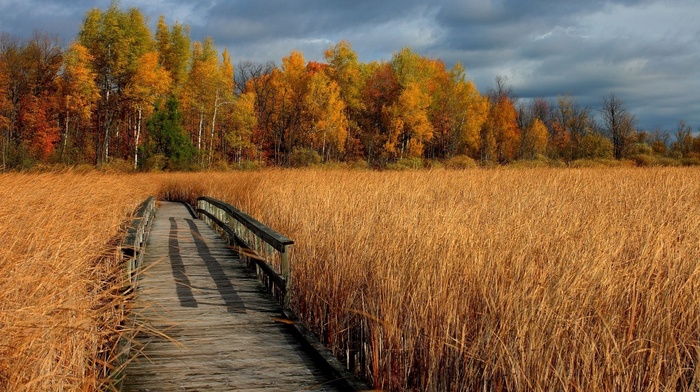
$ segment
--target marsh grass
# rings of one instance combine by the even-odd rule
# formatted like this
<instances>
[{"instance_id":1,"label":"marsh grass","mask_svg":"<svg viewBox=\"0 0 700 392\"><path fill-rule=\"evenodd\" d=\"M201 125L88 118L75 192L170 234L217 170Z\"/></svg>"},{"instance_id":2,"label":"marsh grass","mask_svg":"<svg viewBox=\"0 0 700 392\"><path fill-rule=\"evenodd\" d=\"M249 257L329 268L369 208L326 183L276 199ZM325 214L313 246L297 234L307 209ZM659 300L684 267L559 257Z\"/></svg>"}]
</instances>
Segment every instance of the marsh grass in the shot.
<instances>
[{"instance_id":1,"label":"marsh grass","mask_svg":"<svg viewBox=\"0 0 700 392\"><path fill-rule=\"evenodd\" d=\"M132 175L85 173L0 175L0 338L0 390L88 390L109 388L108 374L115 369L116 344L125 310L116 244L131 213L146 196L158 192L160 198L192 202L202 193L227 201L295 240L292 257L294 309L340 359L377 388L388 390L454 391L473 390L698 390L700 370L700 170L693 168L662 168L494 169L383 172L336 170L268 170L248 172Z\"/></svg>"},{"instance_id":2,"label":"marsh grass","mask_svg":"<svg viewBox=\"0 0 700 392\"><path fill-rule=\"evenodd\" d=\"M294 306L299 315L345 363L365 376L376 388L395 390L689 390L700 388L700 170L671 168L564 169L538 168L523 170L495 170L379 172L312 170L171 176L183 196L197 190L230 202L295 240L293 258Z\"/></svg>"},{"instance_id":3,"label":"marsh grass","mask_svg":"<svg viewBox=\"0 0 700 392\"><path fill-rule=\"evenodd\" d=\"M110 389L109 375L115 366L117 341L124 316L124 296L120 262L121 257L116 250L126 222L135 208L152 190L136 176L110 175L95 173L45 173L41 174L4 174L0 176L0 292L0 390L15 391L65 391Z\"/></svg>"}]
</instances>

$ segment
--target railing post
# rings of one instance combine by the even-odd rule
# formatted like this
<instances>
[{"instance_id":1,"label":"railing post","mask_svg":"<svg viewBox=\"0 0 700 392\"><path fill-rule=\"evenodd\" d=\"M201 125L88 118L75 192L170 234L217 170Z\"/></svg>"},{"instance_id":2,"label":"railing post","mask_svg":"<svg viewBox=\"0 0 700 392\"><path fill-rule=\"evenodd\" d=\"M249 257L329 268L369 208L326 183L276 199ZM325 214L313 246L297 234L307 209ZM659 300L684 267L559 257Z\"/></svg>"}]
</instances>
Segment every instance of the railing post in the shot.
<instances>
[{"instance_id":1,"label":"railing post","mask_svg":"<svg viewBox=\"0 0 700 392\"><path fill-rule=\"evenodd\" d=\"M290 245L284 245L284 251L280 253L281 261L281 271L282 276L285 280L285 292L283 302L283 309L290 309L291 287L291 279L290 266L289 253Z\"/></svg>"},{"instance_id":2,"label":"railing post","mask_svg":"<svg viewBox=\"0 0 700 392\"><path fill-rule=\"evenodd\" d=\"M221 236L230 236L229 244L242 247L239 252L244 260L252 267L254 267L265 283L269 291L274 292L284 309L290 309L291 289L292 282L289 255L293 241L274 231L243 212L230 205L218 200L203 196L197 199L201 218L208 224L214 227ZM279 253L279 259L276 259L275 253ZM284 295L280 296L279 291L284 291Z\"/></svg>"}]
</instances>

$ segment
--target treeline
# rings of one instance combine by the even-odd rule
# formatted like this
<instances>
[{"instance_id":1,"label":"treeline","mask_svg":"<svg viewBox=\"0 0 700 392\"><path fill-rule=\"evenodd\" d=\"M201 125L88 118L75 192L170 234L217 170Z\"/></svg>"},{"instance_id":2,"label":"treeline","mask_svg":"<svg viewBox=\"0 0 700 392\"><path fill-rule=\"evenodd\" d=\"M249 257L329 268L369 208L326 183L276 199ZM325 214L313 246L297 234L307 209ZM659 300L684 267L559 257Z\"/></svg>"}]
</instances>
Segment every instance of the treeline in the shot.
<instances>
[{"instance_id":1,"label":"treeline","mask_svg":"<svg viewBox=\"0 0 700 392\"><path fill-rule=\"evenodd\" d=\"M405 47L388 61L362 63L346 40L330 46L325 53L325 63L307 62L298 50L283 58L281 66L241 62L235 69L228 51L219 54L212 39L192 42L188 26L177 23L168 26L162 16L153 35L139 8L120 9L115 2L107 10L89 10L77 37L67 49L56 39L40 32L25 42L6 34L0 35L0 117L2 170L31 167L36 164L115 164L147 170L176 170L268 165L297 166L328 162L346 162L380 167L405 163L442 162L458 165L511 163L520 159L567 163L582 159L631 159L640 164L700 164L700 136L694 137L692 127L680 120L672 142L669 130L640 131L636 127L636 120L614 94L604 99L598 116L566 95L553 102L543 99L517 100L503 79L497 79L495 88L482 95L459 64L448 70L441 60L426 58Z\"/></svg>"}]
</instances>

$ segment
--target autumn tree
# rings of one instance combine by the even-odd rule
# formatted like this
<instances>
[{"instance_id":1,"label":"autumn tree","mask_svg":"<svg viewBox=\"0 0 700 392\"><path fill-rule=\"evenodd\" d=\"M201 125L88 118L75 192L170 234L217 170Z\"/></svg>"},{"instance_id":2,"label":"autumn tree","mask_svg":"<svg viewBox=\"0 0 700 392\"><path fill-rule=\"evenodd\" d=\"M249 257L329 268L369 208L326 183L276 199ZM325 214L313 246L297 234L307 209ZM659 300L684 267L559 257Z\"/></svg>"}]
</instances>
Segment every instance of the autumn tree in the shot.
<instances>
[{"instance_id":1,"label":"autumn tree","mask_svg":"<svg viewBox=\"0 0 700 392\"><path fill-rule=\"evenodd\" d=\"M212 158L217 114L221 102L226 102L233 93L233 77L231 68L230 82L225 80L218 59L218 53L215 48L213 39L208 37L202 42L195 42L192 51L192 62L186 84L182 95L186 119L186 128L191 134L200 157L200 164L208 164Z\"/></svg>"},{"instance_id":2,"label":"autumn tree","mask_svg":"<svg viewBox=\"0 0 700 392\"><path fill-rule=\"evenodd\" d=\"M675 140L672 146L674 151L681 157L688 157L693 149L693 131L691 126L684 120L680 120L678 123L677 128L674 135L675 136Z\"/></svg>"},{"instance_id":3,"label":"autumn tree","mask_svg":"<svg viewBox=\"0 0 700 392\"><path fill-rule=\"evenodd\" d=\"M0 130L2 134L1 146L0 146L2 157L2 166L1 170L4 172L7 168L7 156L10 140L10 131L11 123L10 119L11 107L11 103L9 99L9 84L10 86L9 74L7 70L5 55L5 42L6 36L0 36Z\"/></svg>"},{"instance_id":4,"label":"autumn tree","mask_svg":"<svg viewBox=\"0 0 700 392\"><path fill-rule=\"evenodd\" d=\"M364 81L362 76L360 64L356 53L349 42L343 40L338 43L329 47L324 53L328 66L327 73L332 80L339 86L340 96L345 105L345 116L348 122L346 144L347 155L352 159L362 154L361 147L360 120L364 104L362 100L361 92Z\"/></svg>"},{"instance_id":5,"label":"autumn tree","mask_svg":"<svg viewBox=\"0 0 700 392\"><path fill-rule=\"evenodd\" d=\"M549 131L541 120L537 117L522 131L521 152L522 159L534 159L539 155L543 155L546 151L549 138Z\"/></svg>"},{"instance_id":6,"label":"autumn tree","mask_svg":"<svg viewBox=\"0 0 700 392\"><path fill-rule=\"evenodd\" d=\"M170 86L170 78L168 72L158 64L158 52L147 52L140 57L138 62L139 66L126 87L124 93L125 100L135 109L137 116L133 122L132 130L134 139L134 168L138 167L139 160L138 155L142 132L142 122L151 115L152 109L157 102L166 95Z\"/></svg>"},{"instance_id":7,"label":"autumn tree","mask_svg":"<svg viewBox=\"0 0 700 392\"><path fill-rule=\"evenodd\" d=\"M443 65L435 77L435 87L431 101L430 118L434 131L434 135L429 147L430 157L446 159L456 155L476 155L480 146L480 130L488 114L488 100L480 94L472 82L466 80L465 73L461 65L457 64L450 72L445 71Z\"/></svg>"},{"instance_id":8,"label":"autumn tree","mask_svg":"<svg viewBox=\"0 0 700 392\"><path fill-rule=\"evenodd\" d=\"M649 136L649 143L651 147L653 152L660 155L666 155L668 151L669 145L670 135L665 131L659 128L652 130Z\"/></svg>"},{"instance_id":9,"label":"autumn tree","mask_svg":"<svg viewBox=\"0 0 700 392\"><path fill-rule=\"evenodd\" d=\"M235 108L232 112L230 121L225 133L225 139L227 143L228 150L223 153L241 165L243 159L254 159L258 149L253 142L253 133L257 126L258 120L255 107L256 99L255 93L251 91L239 95L236 99L235 104Z\"/></svg>"},{"instance_id":10,"label":"autumn tree","mask_svg":"<svg viewBox=\"0 0 700 392\"><path fill-rule=\"evenodd\" d=\"M312 73L304 101L304 119L311 144L310 148L317 150L325 160L338 159L345 150L348 128L348 120L346 116L346 107L341 95L341 90L338 84L327 76L323 71Z\"/></svg>"},{"instance_id":11,"label":"autumn tree","mask_svg":"<svg viewBox=\"0 0 700 392\"><path fill-rule=\"evenodd\" d=\"M392 105L388 106L389 122L387 139L384 145L384 152L388 158L402 158L405 154L411 157L421 157L426 143L432 139L434 130L432 124L429 120L429 111L431 104L434 87L433 79L439 65L432 60L423 58L408 48L404 48L392 57L392 69L401 88L398 98Z\"/></svg>"},{"instance_id":12,"label":"autumn tree","mask_svg":"<svg viewBox=\"0 0 700 392\"><path fill-rule=\"evenodd\" d=\"M604 99L601 113L604 131L611 140L613 144L615 159L620 159L625 156L626 150L633 140L635 133L635 126L636 120L634 116L628 112L624 105L623 101L613 94Z\"/></svg>"},{"instance_id":13,"label":"autumn tree","mask_svg":"<svg viewBox=\"0 0 700 392\"><path fill-rule=\"evenodd\" d=\"M125 106L121 100L125 99L124 92L139 68L139 61L144 54L153 50L154 43L144 17L138 9L132 8L122 12L117 3L113 2L105 12L95 9L88 12L79 34L79 43L87 48L92 59L91 68L95 75L100 94L100 98L95 119L97 162L106 162L109 158L112 141L116 142L118 149L121 138L131 134L126 132L119 133L123 124L128 124L128 120L137 114L133 111L124 111ZM130 154L133 149L124 149L124 154Z\"/></svg>"},{"instance_id":14,"label":"autumn tree","mask_svg":"<svg viewBox=\"0 0 700 392\"><path fill-rule=\"evenodd\" d=\"M41 161L47 161L52 156L58 145L60 138L60 129L58 125L58 94L59 89L58 78L63 60L63 51L60 46L57 39L41 33L36 33L25 48L25 62L27 66L30 91L25 97L21 114L21 125L33 157Z\"/></svg>"},{"instance_id":15,"label":"autumn tree","mask_svg":"<svg viewBox=\"0 0 700 392\"><path fill-rule=\"evenodd\" d=\"M389 157L400 158L406 155L410 157L421 157L423 152L425 142L430 141L433 135L433 128L428 118L428 109L430 105L430 96L422 91L416 83L410 83L401 93L395 104L389 107L390 121L388 138L384 145L384 151Z\"/></svg>"},{"instance_id":16,"label":"autumn tree","mask_svg":"<svg viewBox=\"0 0 700 392\"><path fill-rule=\"evenodd\" d=\"M481 129L481 142L480 157L481 161L507 163L517 158L519 152L521 140L521 133L518 126L517 115L511 89L506 84L505 78L496 77L496 88L489 92L489 109L488 116Z\"/></svg>"},{"instance_id":17,"label":"autumn tree","mask_svg":"<svg viewBox=\"0 0 700 392\"><path fill-rule=\"evenodd\" d=\"M63 132L60 151L60 160L67 163L86 161L90 160L94 161L94 152L90 140L90 131L92 115L99 97L99 92L95 80L95 74L89 67L91 57L87 49L78 43L73 43L65 54L62 74L60 80L63 122Z\"/></svg>"},{"instance_id":18,"label":"autumn tree","mask_svg":"<svg viewBox=\"0 0 700 392\"><path fill-rule=\"evenodd\" d=\"M22 49L18 39L3 32L0 36L0 124L2 127L2 166L4 170L16 165L15 158L17 147L19 143L17 133L15 126L18 116L18 104L21 94L22 74L21 53Z\"/></svg>"},{"instance_id":19,"label":"autumn tree","mask_svg":"<svg viewBox=\"0 0 700 392\"><path fill-rule=\"evenodd\" d=\"M172 86L174 90L179 90L187 79L188 69L191 54L190 49L191 43L189 26L176 22L170 27L167 26L164 16L160 16L157 24L155 36L156 42L156 48L158 52L158 62L168 73L172 82Z\"/></svg>"},{"instance_id":20,"label":"autumn tree","mask_svg":"<svg viewBox=\"0 0 700 392\"><path fill-rule=\"evenodd\" d=\"M272 74L277 71L273 63L268 63L264 64L248 62L242 62L237 66L235 75L236 93L241 96L248 94L254 98L253 107L255 114L255 121L250 138L251 143L256 146L257 158L261 159L265 154L268 159L272 156L274 141L269 132L272 128L274 105L274 86Z\"/></svg>"},{"instance_id":21,"label":"autumn tree","mask_svg":"<svg viewBox=\"0 0 700 392\"><path fill-rule=\"evenodd\" d=\"M361 139L364 147L366 159L370 162L375 162L382 156L383 148L387 141L389 133L389 126L391 117L388 108L396 102L401 93L401 88L390 63L375 63L364 65L363 71L366 75L362 91L363 110L360 122L361 132Z\"/></svg>"},{"instance_id":22,"label":"autumn tree","mask_svg":"<svg viewBox=\"0 0 700 392\"><path fill-rule=\"evenodd\" d=\"M7 35L0 36L0 70L3 74L3 97L0 101L2 112L0 116L4 131L2 145L3 167L25 167L35 161L47 161L52 159L60 138L60 129L58 125L59 102L58 97L59 86L58 79L64 54L57 40L43 33L36 32L32 38L24 42Z\"/></svg>"},{"instance_id":23,"label":"autumn tree","mask_svg":"<svg viewBox=\"0 0 700 392\"><path fill-rule=\"evenodd\" d=\"M311 127L306 126L304 116L307 112L304 107L312 73L307 69L307 65L301 52L292 51L289 56L283 57L281 69L273 67L255 82L249 81L248 89L257 91L256 112L260 115L258 123L259 129L255 138L265 146L267 157L277 165L288 165L290 154L294 148L303 147L309 145Z\"/></svg>"}]
</instances>

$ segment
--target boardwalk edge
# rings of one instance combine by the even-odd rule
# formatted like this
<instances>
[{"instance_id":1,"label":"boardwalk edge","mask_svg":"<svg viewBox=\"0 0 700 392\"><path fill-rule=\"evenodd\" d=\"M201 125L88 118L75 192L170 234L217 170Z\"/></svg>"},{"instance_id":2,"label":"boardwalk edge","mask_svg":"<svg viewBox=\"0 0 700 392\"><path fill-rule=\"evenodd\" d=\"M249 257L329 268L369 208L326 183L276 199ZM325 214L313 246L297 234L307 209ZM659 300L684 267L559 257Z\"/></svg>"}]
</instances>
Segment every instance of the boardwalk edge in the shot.
<instances>
[{"instance_id":1,"label":"boardwalk edge","mask_svg":"<svg viewBox=\"0 0 700 392\"><path fill-rule=\"evenodd\" d=\"M340 362L331 352L303 323L299 322L297 317L290 310L284 310L283 313L286 318L295 322L291 326L294 333L301 343L309 352L335 379L334 385L338 386L344 391L366 391L371 389L365 383L361 381Z\"/></svg>"}]
</instances>

